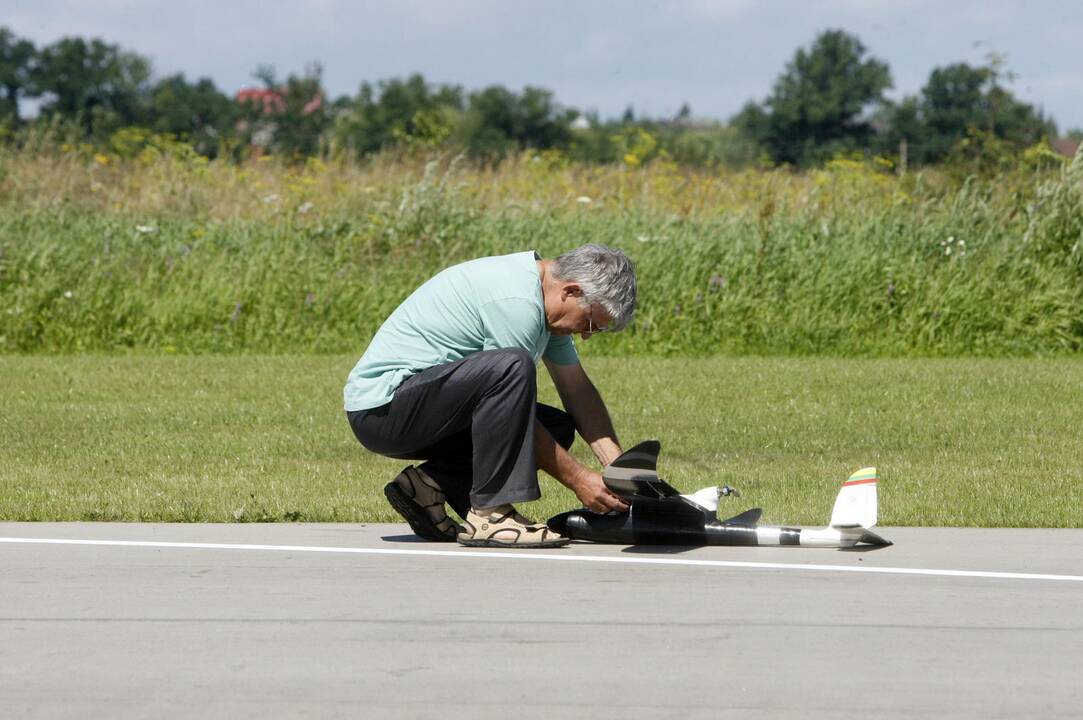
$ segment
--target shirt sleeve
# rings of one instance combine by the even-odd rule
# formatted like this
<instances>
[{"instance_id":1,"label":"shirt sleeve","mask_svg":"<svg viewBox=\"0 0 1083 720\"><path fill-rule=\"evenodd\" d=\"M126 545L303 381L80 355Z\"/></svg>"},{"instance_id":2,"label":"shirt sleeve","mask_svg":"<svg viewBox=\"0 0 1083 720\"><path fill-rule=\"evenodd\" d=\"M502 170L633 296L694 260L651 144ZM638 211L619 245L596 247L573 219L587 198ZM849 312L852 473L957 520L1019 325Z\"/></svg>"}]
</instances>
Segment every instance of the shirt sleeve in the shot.
<instances>
[{"instance_id":1,"label":"shirt sleeve","mask_svg":"<svg viewBox=\"0 0 1083 720\"><path fill-rule=\"evenodd\" d=\"M555 335L550 337L543 355L544 358L557 365L573 365L579 363L579 357L571 336L559 336Z\"/></svg>"},{"instance_id":2,"label":"shirt sleeve","mask_svg":"<svg viewBox=\"0 0 1083 720\"><path fill-rule=\"evenodd\" d=\"M536 304L520 298L508 298L488 302L481 305L479 309L484 333L483 350L507 348L520 348L534 353L543 327Z\"/></svg>"}]
</instances>

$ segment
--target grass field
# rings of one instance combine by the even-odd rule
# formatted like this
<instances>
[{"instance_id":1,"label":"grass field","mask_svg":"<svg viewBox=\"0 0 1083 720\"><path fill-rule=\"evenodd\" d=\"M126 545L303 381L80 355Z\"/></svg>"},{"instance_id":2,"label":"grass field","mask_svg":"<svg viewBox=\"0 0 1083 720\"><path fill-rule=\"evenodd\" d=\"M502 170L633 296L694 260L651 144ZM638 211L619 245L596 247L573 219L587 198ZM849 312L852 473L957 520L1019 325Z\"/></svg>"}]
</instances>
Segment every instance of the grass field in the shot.
<instances>
[{"instance_id":1,"label":"grass field","mask_svg":"<svg viewBox=\"0 0 1083 720\"><path fill-rule=\"evenodd\" d=\"M602 348L586 348L585 364L608 401L624 445L653 437L662 440L661 474L683 490L728 483L743 491L740 500L724 500L723 510L763 505L766 521L822 525L827 519L838 483L863 464L881 468L881 525L1083 527L1083 470L1080 463L1079 427L1083 427L1083 361L1068 359L947 360L725 359L607 358ZM285 521L398 521L379 490L403 463L369 455L354 441L341 410L341 388L355 356L83 356L0 356L0 520ZM574 496L543 475L543 499L524 509L539 518L576 505ZM540 399L555 403L555 393L545 380Z\"/></svg>"},{"instance_id":2,"label":"grass field","mask_svg":"<svg viewBox=\"0 0 1083 720\"><path fill-rule=\"evenodd\" d=\"M1083 527L1083 482L1078 443L1083 403L1083 152L1070 163L1039 154L993 176L957 177L938 167L900 174L880 161L839 158L813 171L691 169L660 161L640 168L581 165L555 154L526 154L497 166L473 166L452 158L381 156L365 164L210 163L181 148L148 149L129 157L44 145L0 153L0 520L397 521L379 490L402 464L366 454L352 437L340 409L341 383L367 341L400 300L440 268L468 258L534 248L548 257L589 240L623 248L636 263L640 289L636 320L625 333L592 341L583 353L626 445L653 437L663 441L662 474L684 490L729 483L745 493L732 509L762 504L768 522L824 523L839 481L863 464L881 467L883 524ZM546 478L544 498L526 511L540 518L575 505L574 497Z\"/></svg>"},{"instance_id":3,"label":"grass field","mask_svg":"<svg viewBox=\"0 0 1083 720\"><path fill-rule=\"evenodd\" d=\"M339 354L352 352L412 290L442 267L476 257L534 249L549 257L590 240L622 248L636 264L641 289L635 322L605 347L607 356L681 356L1013 357L1077 355L1083 348L1083 155L1067 167L1019 170L992 178L952 179L934 168L899 176L874 163L840 160L807 174L781 170L737 172L686 169L662 162L638 169L586 166L525 157L495 168L466 166L451 159L326 166L316 160L302 168L264 161L238 166L190 158L96 159L75 153L13 154L0 150L0 353L61 354L85 352Z\"/></svg>"}]
</instances>

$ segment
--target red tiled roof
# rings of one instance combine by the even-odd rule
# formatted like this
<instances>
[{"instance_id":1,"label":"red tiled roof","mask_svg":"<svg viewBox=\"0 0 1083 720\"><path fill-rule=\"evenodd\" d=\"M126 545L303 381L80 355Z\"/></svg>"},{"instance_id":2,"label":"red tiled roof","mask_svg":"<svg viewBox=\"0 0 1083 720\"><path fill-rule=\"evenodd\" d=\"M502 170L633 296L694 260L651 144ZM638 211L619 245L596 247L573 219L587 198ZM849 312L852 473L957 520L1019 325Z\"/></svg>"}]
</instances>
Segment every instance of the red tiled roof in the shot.
<instances>
[{"instance_id":1,"label":"red tiled roof","mask_svg":"<svg viewBox=\"0 0 1083 720\"><path fill-rule=\"evenodd\" d=\"M243 89L238 91L235 97L235 101L242 104L245 103L262 104L264 114L270 114L285 111L285 101L281 94L273 90L263 89Z\"/></svg>"},{"instance_id":2,"label":"red tiled roof","mask_svg":"<svg viewBox=\"0 0 1083 720\"><path fill-rule=\"evenodd\" d=\"M1070 158L1074 158L1080 146L1080 141L1069 138L1058 138L1050 142L1050 144L1053 150L1061 154Z\"/></svg>"},{"instance_id":3,"label":"red tiled roof","mask_svg":"<svg viewBox=\"0 0 1083 720\"><path fill-rule=\"evenodd\" d=\"M269 89L242 89L235 94L235 101L240 104L249 103L262 105L263 113L269 115L284 112L287 107L282 93ZM322 94L318 93L302 107L302 115L308 115L324 107Z\"/></svg>"}]
</instances>

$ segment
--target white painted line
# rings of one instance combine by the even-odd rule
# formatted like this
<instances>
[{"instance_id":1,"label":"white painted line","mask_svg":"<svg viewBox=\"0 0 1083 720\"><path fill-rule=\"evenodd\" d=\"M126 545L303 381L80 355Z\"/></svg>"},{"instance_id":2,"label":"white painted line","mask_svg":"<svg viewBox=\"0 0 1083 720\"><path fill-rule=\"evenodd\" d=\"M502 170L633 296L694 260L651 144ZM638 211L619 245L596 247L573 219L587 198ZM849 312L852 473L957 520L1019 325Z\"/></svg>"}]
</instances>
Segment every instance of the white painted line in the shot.
<instances>
[{"instance_id":1,"label":"white painted line","mask_svg":"<svg viewBox=\"0 0 1083 720\"><path fill-rule=\"evenodd\" d=\"M1083 576L1073 575L892 567L709 560L678 558L650 558L541 553L531 551L469 550L429 550L317 546L179 542L0 537L0 543L106 546L185 549L329 553L498 559L545 560L579 562L618 563L763 569L891 574L952 577L1083 582Z\"/></svg>"}]
</instances>

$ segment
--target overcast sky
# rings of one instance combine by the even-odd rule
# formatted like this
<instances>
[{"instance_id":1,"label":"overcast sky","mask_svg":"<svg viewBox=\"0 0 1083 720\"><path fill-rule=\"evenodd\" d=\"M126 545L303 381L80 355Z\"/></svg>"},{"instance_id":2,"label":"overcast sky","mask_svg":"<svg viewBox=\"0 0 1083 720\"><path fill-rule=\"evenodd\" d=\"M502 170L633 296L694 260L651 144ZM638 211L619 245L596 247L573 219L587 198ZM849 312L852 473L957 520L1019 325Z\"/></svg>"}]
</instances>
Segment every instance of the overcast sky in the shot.
<instances>
[{"instance_id":1,"label":"overcast sky","mask_svg":"<svg viewBox=\"0 0 1083 720\"><path fill-rule=\"evenodd\" d=\"M671 116L687 101L696 117L728 119L749 99L762 100L794 51L827 28L841 28L860 37L870 55L888 63L894 82L891 97L918 92L933 68L955 62L983 63L990 50L1006 55L1016 96L1051 113L1061 129L1083 128L1083 6L1079 0L995 1L905 0L63 0L0 0L0 24L43 46L65 36L99 37L151 58L157 76L182 72L191 79L208 75L226 93L257 84L251 74L261 64L273 64L280 76L300 72L314 60L323 65L325 86L331 96L356 93L360 84L420 72L431 82L455 83L473 91L495 83L517 90L528 84L552 89L560 103L606 117L619 115L629 105L649 117Z\"/></svg>"}]
</instances>

